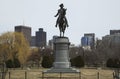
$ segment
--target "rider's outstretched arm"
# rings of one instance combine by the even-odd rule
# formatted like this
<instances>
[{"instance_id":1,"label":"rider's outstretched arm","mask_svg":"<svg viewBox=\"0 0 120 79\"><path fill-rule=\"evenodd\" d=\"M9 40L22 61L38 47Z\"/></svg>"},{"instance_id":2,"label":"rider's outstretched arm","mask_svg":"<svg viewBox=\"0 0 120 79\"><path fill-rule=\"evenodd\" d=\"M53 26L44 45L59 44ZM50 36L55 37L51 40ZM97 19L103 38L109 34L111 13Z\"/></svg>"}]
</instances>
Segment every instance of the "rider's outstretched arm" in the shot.
<instances>
[{"instance_id":1,"label":"rider's outstretched arm","mask_svg":"<svg viewBox=\"0 0 120 79\"><path fill-rule=\"evenodd\" d=\"M59 9L57 13L54 17L57 17L59 13Z\"/></svg>"}]
</instances>

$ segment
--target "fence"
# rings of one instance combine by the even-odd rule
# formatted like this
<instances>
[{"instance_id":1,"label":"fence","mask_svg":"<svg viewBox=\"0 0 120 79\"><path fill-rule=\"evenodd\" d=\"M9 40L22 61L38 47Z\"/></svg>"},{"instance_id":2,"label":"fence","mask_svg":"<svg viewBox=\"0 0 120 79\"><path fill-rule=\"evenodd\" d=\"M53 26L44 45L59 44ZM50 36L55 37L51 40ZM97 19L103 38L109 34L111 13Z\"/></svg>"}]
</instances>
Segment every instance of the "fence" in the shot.
<instances>
[{"instance_id":1,"label":"fence","mask_svg":"<svg viewBox=\"0 0 120 79\"><path fill-rule=\"evenodd\" d=\"M75 73L54 73L50 74L52 73L46 73L48 74L44 73L44 76L42 72L43 71L35 71L21 70L12 70L14 71L9 71L6 73L0 72L0 79L114 79L114 75L112 74L115 72L107 73L97 72L91 73L93 72L89 73L85 72ZM2 76L5 75L5 78Z\"/></svg>"}]
</instances>

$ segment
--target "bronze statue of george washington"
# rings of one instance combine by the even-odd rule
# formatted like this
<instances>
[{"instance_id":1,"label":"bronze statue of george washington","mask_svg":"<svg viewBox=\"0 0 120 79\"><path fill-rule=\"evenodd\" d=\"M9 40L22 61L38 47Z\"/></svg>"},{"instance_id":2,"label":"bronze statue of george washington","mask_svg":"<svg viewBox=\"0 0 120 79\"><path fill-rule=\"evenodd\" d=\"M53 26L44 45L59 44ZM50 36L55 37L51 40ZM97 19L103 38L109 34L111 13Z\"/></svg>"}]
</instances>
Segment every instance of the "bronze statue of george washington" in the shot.
<instances>
[{"instance_id":1,"label":"bronze statue of george washington","mask_svg":"<svg viewBox=\"0 0 120 79\"><path fill-rule=\"evenodd\" d=\"M62 31L63 33L63 38L64 36L64 35L66 27L68 27L68 23L65 15L66 15L66 10L68 9L62 8L65 6L62 4L58 5L60 6L60 8L55 16L56 18L58 16L56 23L55 27L56 25L56 27L59 26L60 36L61 38L62 36Z\"/></svg>"}]
</instances>

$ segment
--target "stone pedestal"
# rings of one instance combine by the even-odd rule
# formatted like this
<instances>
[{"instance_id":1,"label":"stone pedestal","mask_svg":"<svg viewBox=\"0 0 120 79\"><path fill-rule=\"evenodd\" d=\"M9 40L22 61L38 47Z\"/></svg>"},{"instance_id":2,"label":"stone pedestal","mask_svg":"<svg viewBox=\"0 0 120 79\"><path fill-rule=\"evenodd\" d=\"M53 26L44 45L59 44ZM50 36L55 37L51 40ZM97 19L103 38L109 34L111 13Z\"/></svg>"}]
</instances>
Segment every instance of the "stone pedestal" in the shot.
<instances>
[{"instance_id":1,"label":"stone pedestal","mask_svg":"<svg viewBox=\"0 0 120 79\"><path fill-rule=\"evenodd\" d=\"M70 45L69 41L67 37L60 37L56 38L56 39L54 43L55 48L54 46L55 52L55 61L53 65L54 68L70 68L69 55L68 51L69 49L69 45Z\"/></svg>"},{"instance_id":2,"label":"stone pedestal","mask_svg":"<svg viewBox=\"0 0 120 79\"><path fill-rule=\"evenodd\" d=\"M54 47L55 53L54 51L55 55L55 60L53 64L53 68L52 68L49 70L43 72L49 72L47 73L52 72L50 73L59 72L57 73L61 72L64 72L69 73L70 72L75 73L73 72L78 72L80 71L72 68L71 69L71 64L69 60L70 60L69 55L69 47L70 43L68 38L66 37L57 37L54 42Z\"/></svg>"}]
</instances>

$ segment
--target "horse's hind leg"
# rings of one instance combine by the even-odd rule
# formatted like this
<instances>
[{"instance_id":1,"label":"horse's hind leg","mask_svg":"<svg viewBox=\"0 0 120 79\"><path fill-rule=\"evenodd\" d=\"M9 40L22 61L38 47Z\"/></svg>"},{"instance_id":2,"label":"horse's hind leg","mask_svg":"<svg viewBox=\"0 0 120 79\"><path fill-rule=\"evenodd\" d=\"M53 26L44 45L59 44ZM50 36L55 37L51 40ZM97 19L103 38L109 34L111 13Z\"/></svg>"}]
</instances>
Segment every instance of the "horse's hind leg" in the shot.
<instances>
[{"instance_id":1,"label":"horse's hind leg","mask_svg":"<svg viewBox=\"0 0 120 79\"><path fill-rule=\"evenodd\" d=\"M63 38L64 36L64 31L63 33Z\"/></svg>"},{"instance_id":2,"label":"horse's hind leg","mask_svg":"<svg viewBox=\"0 0 120 79\"><path fill-rule=\"evenodd\" d=\"M61 30L60 32L60 38L61 36Z\"/></svg>"}]
</instances>

